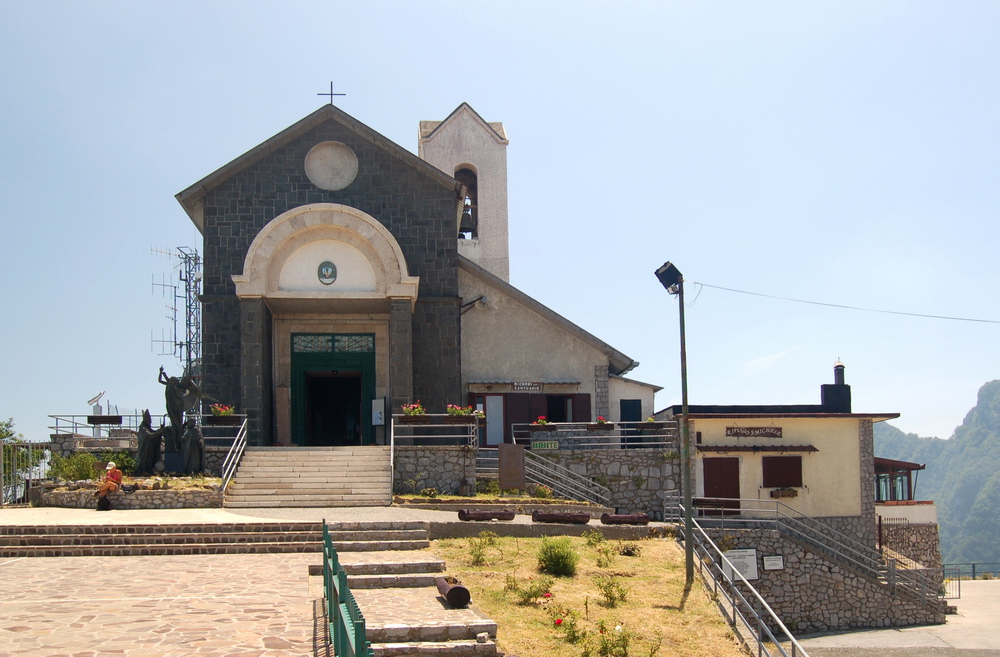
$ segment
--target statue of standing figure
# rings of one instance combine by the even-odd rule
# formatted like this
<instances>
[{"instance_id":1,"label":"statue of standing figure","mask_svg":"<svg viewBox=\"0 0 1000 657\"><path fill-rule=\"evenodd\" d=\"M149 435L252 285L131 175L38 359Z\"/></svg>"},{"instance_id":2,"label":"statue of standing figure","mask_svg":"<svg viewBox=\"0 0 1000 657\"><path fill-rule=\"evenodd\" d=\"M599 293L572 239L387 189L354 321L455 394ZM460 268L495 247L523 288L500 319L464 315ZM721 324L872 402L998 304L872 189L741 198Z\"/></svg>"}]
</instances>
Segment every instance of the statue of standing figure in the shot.
<instances>
[{"instance_id":1,"label":"statue of standing figure","mask_svg":"<svg viewBox=\"0 0 1000 657\"><path fill-rule=\"evenodd\" d=\"M187 474L201 474L205 469L205 447L204 438L201 430L197 425L194 417L189 417L185 422L185 430L183 434L182 442L184 471Z\"/></svg>"},{"instance_id":2,"label":"statue of standing figure","mask_svg":"<svg viewBox=\"0 0 1000 657\"><path fill-rule=\"evenodd\" d=\"M157 462L161 460L163 436L167 428L162 423L160 428L154 431L149 410L147 408L143 413L143 419L138 430L138 446L134 475L153 475Z\"/></svg>"},{"instance_id":3,"label":"statue of standing figure","mask_svg":"<svg viewBox=\"0 0 1000 657\"><path fill-rule=\"evenodd\" d=\"M184 430L184 414L196 406L200 399L211 401L217 400L203 393L188 375L180 379L173 376L167 376L162 365L159 371L158 381L165 386L165 397L167 414L170 420L170 428L164 433L165 441L165 452L179 452L183 449L181 443Z\"/></svg>"}]
</instances>

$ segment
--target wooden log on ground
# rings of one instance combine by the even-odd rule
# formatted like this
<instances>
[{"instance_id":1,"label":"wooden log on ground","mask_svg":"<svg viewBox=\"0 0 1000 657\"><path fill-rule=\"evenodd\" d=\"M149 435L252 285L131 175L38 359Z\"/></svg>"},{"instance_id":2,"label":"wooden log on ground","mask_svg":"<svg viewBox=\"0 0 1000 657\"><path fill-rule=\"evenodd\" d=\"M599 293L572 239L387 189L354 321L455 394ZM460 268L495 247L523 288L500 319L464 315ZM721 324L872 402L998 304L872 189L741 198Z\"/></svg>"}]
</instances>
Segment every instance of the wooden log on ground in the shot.
<instances>
[{"instance_id":1,"label":"wooden log on ground","mask_svg":"<svg viewBox=\"0 0 1000 657\"><path fill-rule=\"evenodd\" d=\"M467 588L457 581L449 582L449 578L441 577L436 577L436 585L439 592L446 600L451 607L456 608L464 608L471 602L471 595Z\"/></svg>"},{"instance_id":2,"label":"wooden log on ground","mask_svg":"<svg viewBox=\"0 0 1000 657\"><path fill-rule=\"evenodd\" d=\"M462 521L481 521L498 520L509 521L514 519L515 511L506 509L496 510L482 510L460 509L458 512L458 518Z\"/></svg>"},{"instance_id":3,"label":"wooden log on ground","mask_svg":"<svg viewBox=\"0 0 1000 657\"><path fill-rule=\"evenodd\" d=\"M647 513L625 514L612 514L604 513L600 519L602 524L615 525L647 525L649 522L649 517Z\"/></svg>"},{"instance_id":4,"label":"wooden log on ground","mask_svg":"<svg viewBox=\"0 0 1000 657\"><path fill-rule=\"evenodd\" d=\"M573 524L587 524L591 518L590 514L585 512L580 513L564 512L548 512L536 510L532 512L532 522L539 522Z\"/></svg>"}]
</instances>

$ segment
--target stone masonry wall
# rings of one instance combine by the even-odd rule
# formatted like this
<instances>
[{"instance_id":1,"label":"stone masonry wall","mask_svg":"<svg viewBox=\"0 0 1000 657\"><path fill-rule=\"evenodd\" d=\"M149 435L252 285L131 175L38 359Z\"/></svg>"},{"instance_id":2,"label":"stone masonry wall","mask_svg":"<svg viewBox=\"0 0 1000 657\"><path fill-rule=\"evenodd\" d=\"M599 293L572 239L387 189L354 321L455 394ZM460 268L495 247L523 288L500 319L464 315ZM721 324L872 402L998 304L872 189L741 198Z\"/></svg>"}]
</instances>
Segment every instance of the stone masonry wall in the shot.
<instances>
[{"instance_id":1,"label":"stone masonry wall","mask_svg":"<svg viewBox=\"0 0 1000 657\"><path fill-rule=\"evenodd\" d=\"M140 490L130 494L116 492L109 495L113 509L169 509L192 508L217 508L222 506L223 494L220 490L188 489L184 490ZM38 502L39 506L78 508L95 508L96 504L92 488L72 491L46 491L41 493Z\"/></svg>"},{"instance_id":2,"label":"stone masonry wall","mask_svg":"<svg viewBox=\"0 0 1000 657\"><path fill-rule=\"evenodd\" d=\"M393 490L402 493L413 493L429 487L435 487L439 493L452 495L463 494L463 486L468 486L464 494L470 494L475 491L476 481L476 449L469 446L397 446L394 453Z\"/></svg>"},{"instance_id":3,"label":"stone masonry wall","mask_svg":"<svg viewBox=\"0 0 1000 657\"><path fill-rule=\"evenodd\" d=\"M665 491L680 488L681 464L675 452L649 448L651 449L562 449L556 452L535 452L540 456L609 488L612 493L608 506L615 508L619 513L648 513L652 519L662 519Z\"/></svg>"},{"instance_id":4,"label":"stone masonry wall","mask_svg":"<svg viewBox=\"0 0 1000 657\"><path fill-rule=\"evenodd\" d=\"M745 530L708 529L709 536L723 549L750 548L757 550L759 579L751 582L793 633L821 632L859 628L900 627L944 622L943 605L931 610L922 602L908 597L898 588L895 596L886 585L875 582L807 547L784 537L776 530L767 529ZM763 555L782 555L784 563L784 570L763 570Z\"/></svg>"},{"instance_id":5,"label":"stone masonry wall","mask_svg":"<svg viewBox=\"0 0 1000 657\"><path fill-rule=\"evenodd\" d=\"M883 524L882 533L882 545L928 568L937 569L942 568L942 559L940 549L938 525L930 523L923 524L891 525Z\"/></svg>"},{"instance_id":6,"label":"stone masonry wall","mask_svg":"<svg viewBox=\"0 0 1000 657\"><path fill-rule=\"evenodd\" d=\"M242 273L245 257L252 240L269 221L293 208L316 203L337 203L356 208L377 219L393 234L405 256L409 275L420 276L420 294L412 325L413 391L405 391L430 407L441 407L462 396L456 230L457 190L410 163L393 144L370 138L334 120L324 121L209 190L204 198L203 365L203 391L228 403L236 402L251 418L251 444L266 442L271 421L263 409L269 402L267 390L258 398L249 386L250 372L240 370L241 359L259 352L263 375L268 375L269 341L263 326L247 332L231 276ZM309 149L323 141L338 141L352 148L360 166L355 181L342 190L321 190L310 182L302 166Z\"/></svg>"}]
</instances>

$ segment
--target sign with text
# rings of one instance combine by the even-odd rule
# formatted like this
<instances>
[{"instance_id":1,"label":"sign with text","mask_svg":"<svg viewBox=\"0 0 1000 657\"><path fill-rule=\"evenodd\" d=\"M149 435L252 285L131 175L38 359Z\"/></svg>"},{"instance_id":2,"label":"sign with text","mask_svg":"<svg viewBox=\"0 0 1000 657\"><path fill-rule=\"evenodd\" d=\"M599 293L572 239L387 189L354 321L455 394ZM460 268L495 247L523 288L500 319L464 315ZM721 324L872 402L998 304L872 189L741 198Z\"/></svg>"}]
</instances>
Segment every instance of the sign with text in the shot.
<instances>
[{"instance_id":1,"label":"sign with text","mask_svg":"<svg viewBox=\"0 0 1000 657\"><path fill-rule=\"evenodd\" d=\"M734 568L748 580L754 580L758 579L757 554L757 549L733 549L724 552L724 556L731 562ZM723 572L726 578L731 581L733 577L732 569L727 565L723 563Z\"/></svg>"},{"instance_id":2,"label":"sign with text","mask_svg":"<svg viewBox=\"0 0 1000 657\"><path fill-rule=\"evenodd\" d=\"M784 570L783 561L783 555L763 555L763 565L765 571L780 570Z\"/></svg>"},{"instance_id":3,"label":"sign with text","mask_svg":"<svg viewBox=\"0 0 1000 657\"><path fill-rule=\"evenodd\" d=\"M726 427L726 437L759 438L782 438L782 427Z\"/></svg>"},{"instance_id":4,"label":"sign with text","mask_svg":"<svg viewBox=\"0 0 1000 657\"><path fill-rule=\"evenodd\" d=\"M532 450L557 450L559 447L559 441L532 441L531 446Z\"/></svg>"},{"instance_id":5,"label":"sign with text","mask_svg":"<svg viewBox=\"0 0 1000 657\"><path fill-rule=\"evenodd\" d=\"M543 388L543 384L539 382L512 382L512 390L515 392L541 392Z\"/></svg>"}]
</instances>

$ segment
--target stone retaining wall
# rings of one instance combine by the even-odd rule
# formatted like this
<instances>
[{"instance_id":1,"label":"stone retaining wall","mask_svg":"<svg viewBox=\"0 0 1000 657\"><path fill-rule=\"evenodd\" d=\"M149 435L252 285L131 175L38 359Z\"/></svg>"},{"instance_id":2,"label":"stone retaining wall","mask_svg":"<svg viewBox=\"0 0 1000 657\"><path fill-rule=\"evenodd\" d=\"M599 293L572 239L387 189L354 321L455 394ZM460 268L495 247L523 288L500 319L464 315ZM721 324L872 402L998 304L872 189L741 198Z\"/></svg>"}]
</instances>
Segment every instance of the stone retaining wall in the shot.
<instances>
[{"instance_id":1,"label":"stone retaining wall","mask_svg":"<svg viewBox=\"0 0 1000 657\"><path fill-rule=\"evenodd\" d=\"M722 549L752 548L757 550L759 579L751 582L793 633L823 632L861 628L900 627L945 622L943 604L931 609L923 602L906 596L903 591L894 596L886 585L878 583L801 544L785 538L776 530L759 529L751 530L708 529L707 532ZM784 570L764 570L762 559L766 555L782 555Z\"/></svg>"},{"instance_id":2,"label":"stone retaining wall","mask_svg":"<svg viewBox=\"0 0 1000 657\"><path fill-rule=\"evenodd\" d=\"M223 494L220 490L192 489L168 490L140 490L130 494L120 492L110 493L110 498L113 509L168 509L191 508L217 508L222 506ZM94 489L82 489L71 491L44 491L39 495L38 506L46 506L76 508L96 508L96 500L93 496Z\"/></svg>"},{"instance_id":3,"label":"stone retaining wall","mask_svg":"<svg viewBox=\"0 0 1000 657\"><path fill-rule=\"evenodd\" d=\"M476 480L476 449L469 446L404 446L396 445L393 478L393 491L401 493L413 493L432 487L442 494L457 495L461 494L470 495L475 492Z\"/></svg>"},{"instance_id":4,"label":"stone retaining wall","mask_svg":"<svg viewBox=\"0 0 1000 657\"><path fill-rule=\"evenodd\" d=\"M924 524L890 525L886 522L882 529L882 545L922 565L927 568L940 569L942 565L937 524Z\"/></svg>"},{"instance_id":5,"label":"stone retaining wall","mask_svg":"<svg viewBox=\"0 0 1000 657\"><path fill-rule=\"evenodd\" d=\"M608 506L615 508L618 513L647 513L653 520L662 520L665 491L680 488L681 464L676 452L657 449L561 449L557 451L534 451L538 455L611 489L611 495Z\"/></svg>"}]
</instances>

